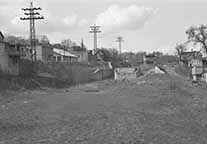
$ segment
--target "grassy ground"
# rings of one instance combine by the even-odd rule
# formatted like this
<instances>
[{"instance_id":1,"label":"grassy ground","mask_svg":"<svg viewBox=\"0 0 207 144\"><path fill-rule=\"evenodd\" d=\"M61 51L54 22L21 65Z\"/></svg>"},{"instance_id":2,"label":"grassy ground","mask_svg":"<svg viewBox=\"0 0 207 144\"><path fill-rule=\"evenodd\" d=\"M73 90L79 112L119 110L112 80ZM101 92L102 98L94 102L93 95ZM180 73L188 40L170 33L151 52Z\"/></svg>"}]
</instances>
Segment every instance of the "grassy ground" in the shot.
<instances>
[{"instance_id":1,"label":"grassy ground","mask_svg":"<svg viewBox=\"0 0 207 144\"><path fill-rule=\"evenodd\" d=\"M206 86L192 86L190 82L177 76L171 70L168 74L148 74L134 81L116 82L111 80L99 82L78 86L68 89L50 89L38 91L10 92L6 92L1 95L0 108L0 144L78 144L168 144L207 144L207 95Z\"/></svg>"}]
</instances>

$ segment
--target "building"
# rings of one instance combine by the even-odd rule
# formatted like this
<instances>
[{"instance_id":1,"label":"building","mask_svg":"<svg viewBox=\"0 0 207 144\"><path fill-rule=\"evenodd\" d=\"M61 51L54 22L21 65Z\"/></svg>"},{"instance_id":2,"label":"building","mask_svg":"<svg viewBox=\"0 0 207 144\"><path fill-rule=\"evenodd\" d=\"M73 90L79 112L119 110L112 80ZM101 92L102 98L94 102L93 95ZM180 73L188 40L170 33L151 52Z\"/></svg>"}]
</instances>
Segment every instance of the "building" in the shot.
<instances>
[{"instance_id":1,"label":"building","mask_svg":"<svg viewBox=\"0 0 207 144\"><path fill-rule=\"evenodd\" d=\"M190 67L192 63L192 59L194 62L194 59L202 59L202 54L198 51L191 51L189 52L183 52L181 55L181 59L180 59L182 64L183 64Z\"/></svg>"},{"instance_id":2,"label":"building","mask_svg":"<svg viewBox=\"0 0 207 144\"><path fill-rule=\"evenodd\" d=\"M68 51L76 55L77 57L78 55L78 62L83 63L88 63L89 62L88 53L87 49L83 47L78 46L74 46L70 48L69 47Z\"/></svg>"},{"instance_id":3,"label":"building","mask_svg":"<svg viewBox=\"0 0 207 144\"><path fill-rule=\"evenodd\" d=\"M0 31L0 70L4 73L14 75L19 75L19 68L21 57L27 56L26 55L25 50L25 46L23 46L19 44L10 44L4 41L4 37L2 33Z\"/></svg>"},{"instance_id":4,"label":"building","mask_svg":"<svg viewBox=\"0 0 207 144\"><path fill-rule=\"evenodd\" d=\"M105 65L106 62L107 64L107 62L103 60L104 54L100 49L98 49L95 51L90 50L88 53L88 60L91 65Z\"/></svg>"},{"instance_id":5,"label":"building","mask_svg":"<svg viewBox=\"0 0 207 144\"><path fill-rule=\"evenodd\" d=\"M149 54L147 55L148 54L144 55L143 60L145 65L146 64L155 64L157 59L157 56L154 54Z\"/></svg>"},{"instance_id":6,"label":"building","mask_svg":"<svg viewBox=\"0 0 207 144\"><path fill-rule=\"evenodd\" d=\"M53 60L56 62L78 62L78 56L76 56L76 55L71 53L68 51L62 49L54 48L53 49Z\"/></svg>"},{"instance_id":7,"label":"building","mask_svg":"<svg viewBox=\"0 0 207 144\"><path fill-rule=\"evenodd\" d=\"M36 52L37 60L44 62L52 61L53 59L53 48L49 45L37 45L36 48Z\"/></svg>"},{"instance_id":8,"label":"building","mask_svg":"<svg viewBox=\"0 0 207 144\"><path fill-rule=\"evenodd\" d=\"M114 71L114 79L117 80L123 81L126 80L133 80L137 78L137 72L135 68L116 68Z\"/></svg>"},{"instance_id":9,"label":"building","mask_svg":"<svg viewBox=\"0 0 207 144\"><path fill-rule=\"evenodd\" d=\"M86 51L74 51L74 54L78 56L78 62L83 63L88 63L88 52Z\"/></svg>"},{"instance_id":10,"label":"building","mask_svg":"<svg viewBox=\"0 0 207 144\"><path fill-rule=\"evenodd\" d=\"M207 69L206 60L205 58L196 58L192 60L189 62L189 66L190 65L192 71L193 81L199 81L197 80L206 81L207 83L206 78L207 74L206 76Z\"/></svg>"},{"instance_id":11,"label":"building","mask_svg":"<svg viewBox=\"0 0 207 144\"><path fill-rule=\"evenodd\" d=\"M203 72L201 79L203 81L207 84L207 71Z\"/></svg>"},{"instance_id":12,"label":"building","mask_svg":"<svg viewBox=\"0 0 207 144\"><path fill-rule=\"evenodd\" d=\"M194 65L192 68L192 71L193 81L197 81L202 77L203 71L203 66L198 66Z\"/></svg>"}]
</instances>

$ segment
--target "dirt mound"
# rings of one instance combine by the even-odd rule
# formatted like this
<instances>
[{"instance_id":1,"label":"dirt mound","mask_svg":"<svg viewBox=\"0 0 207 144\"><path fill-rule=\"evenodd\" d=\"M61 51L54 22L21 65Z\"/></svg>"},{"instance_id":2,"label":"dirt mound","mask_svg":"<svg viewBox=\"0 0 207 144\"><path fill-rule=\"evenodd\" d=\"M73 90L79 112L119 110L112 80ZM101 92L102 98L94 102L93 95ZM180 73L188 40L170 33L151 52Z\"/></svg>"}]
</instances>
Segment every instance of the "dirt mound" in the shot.
<instances>
[{"instance_id":1,"label":"dirt mound","mask_svg":"<svg viewBox=\"0 0 207 144\"><path fill-rule=\"evenodd\" d=\"M142 76L139 78L144 78L153 76L154 75L163 75L167 74L167 71L165 69L158 66L155 66L155 67L149 70Z\"/></svg>"}]
</instances>

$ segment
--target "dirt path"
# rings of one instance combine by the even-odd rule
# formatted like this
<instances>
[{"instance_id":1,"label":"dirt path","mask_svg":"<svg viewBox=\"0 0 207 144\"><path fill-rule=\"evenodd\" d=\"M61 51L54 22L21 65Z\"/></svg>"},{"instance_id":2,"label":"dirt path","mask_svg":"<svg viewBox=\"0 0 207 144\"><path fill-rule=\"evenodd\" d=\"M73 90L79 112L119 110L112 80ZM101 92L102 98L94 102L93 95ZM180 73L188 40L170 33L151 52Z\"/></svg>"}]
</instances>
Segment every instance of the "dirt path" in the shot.
<instances>
[{"instance_id":1,"label":"dirt path","mask_svg":"<svg viewBox=\"0 0 207 144\"><path fill-rule=\"evenodd\" d=\"M159 75L153 74L132 82L116 82L111 80L93 83L67 89L34 91L30 92L21 92L12 97L15 93L9 95L13 98L1 104L0 111L0 144L21 144L25 143L32 144L77 144L81 143L88 144L153 144L203 144L207 143L207 93L206 88L194 87L188 82L171 73Z\"/></svg>"}]
</instances>

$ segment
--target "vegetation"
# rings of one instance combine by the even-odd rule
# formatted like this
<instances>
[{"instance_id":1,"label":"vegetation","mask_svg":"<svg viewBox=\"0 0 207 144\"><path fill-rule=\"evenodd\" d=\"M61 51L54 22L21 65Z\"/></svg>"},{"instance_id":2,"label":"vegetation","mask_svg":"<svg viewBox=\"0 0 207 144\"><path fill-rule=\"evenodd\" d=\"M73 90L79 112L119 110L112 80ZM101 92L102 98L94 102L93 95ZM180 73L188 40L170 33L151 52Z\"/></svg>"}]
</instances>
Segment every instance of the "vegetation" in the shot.
<instances>
[{"instance_id":1,"label":"vegetation","mask_svg":"<svg viewBox=\"0 0 207 144\"><path fill-rule=\"evenodd\" d=\"M6 36L5 38L5 41L10 43L13 44L17 44L18 43L24 45L30 45L30 40L26 38L18 36L8 35L10 36ZM42 44L50 44L50 42L47 36L45 35L40 35L42 36L37 36L37 43Z\"/></svg>"},{"instance_id":2,"label":"vegetation","mask_svg":"<svg viewBox=\"0 0 207 144\"><path fill-rule=\"evenodd\" d=\"M61 45L67 47L73 47L78 45L70 39L65 39L61 41Z\"/></svg>"},{"instance_id":3,"label":"vegetation","mask_svg":"<svg viewBox=\"0 0 207 144\"><path fill-rule=\"evenodd\" d=\"M181 60L182 53L186 51L186 48L184 44L177 44L175 48L176 52L176 54L179 58L180 62Z\"/></svg>"},{"instance_id":4,"label":"vegetation","mask_svg":"<svg viewBox=\"0 0 207 144\"><path fill-rule=\"evenodd\" d=\"M186 33L188 36L188 40L194 42L196 44L200 44L205 51L206 53L207 51L207 26L206 26L202 24L203 25L197 26L191 26L186 32Z\"/></svg>"}]
</instances>

